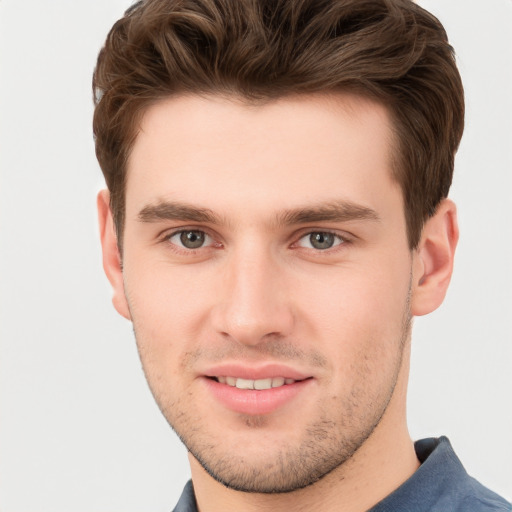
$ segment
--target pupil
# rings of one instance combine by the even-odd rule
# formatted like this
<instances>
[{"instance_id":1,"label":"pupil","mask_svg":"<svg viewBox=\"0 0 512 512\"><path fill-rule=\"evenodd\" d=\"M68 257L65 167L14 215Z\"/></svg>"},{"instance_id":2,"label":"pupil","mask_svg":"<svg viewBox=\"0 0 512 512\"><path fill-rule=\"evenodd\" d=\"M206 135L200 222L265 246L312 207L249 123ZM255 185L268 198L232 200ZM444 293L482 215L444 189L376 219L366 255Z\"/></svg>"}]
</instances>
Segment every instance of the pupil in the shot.
<instances>
[{"instance_id":1,"label":"pupil","mask_svg":"<svg viewBox=\"0 0 512 512\"><path fill-rule=\"evenodd\" d=\"M328 249L332 247L334 243L334 235L330 233L317 232L310 235L310 240L311 244L314 248L323 250Z\"/></svg>"},{"instance_id":2,"label":"pupil","mask_svg":"<svg viewBox=\"0 0 512 512\"><path fill-rule=\"evenodd\" d=\"M199 248L203 245L204 241L204 233L199 231L183 231L180 236L180 240L184 247L191 249Z\"/></svg>"}]
</instances>

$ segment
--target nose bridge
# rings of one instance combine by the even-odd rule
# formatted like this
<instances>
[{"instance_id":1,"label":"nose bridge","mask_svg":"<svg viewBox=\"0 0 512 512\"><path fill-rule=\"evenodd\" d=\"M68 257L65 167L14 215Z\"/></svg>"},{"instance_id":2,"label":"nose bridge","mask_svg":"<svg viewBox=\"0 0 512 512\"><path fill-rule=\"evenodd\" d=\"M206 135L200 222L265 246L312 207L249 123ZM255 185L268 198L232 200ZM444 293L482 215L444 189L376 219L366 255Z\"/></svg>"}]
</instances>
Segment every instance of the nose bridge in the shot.
<instances>
[{"instance_id":1,"label":"nose bridge","mask_svg":"<svg viewBox=\"0 0 512 512\"><path fill-rule=\"evenodd\" d=\"M293 315L284 285L284 277L277 258L270 248L254 241L250 241L233 249L227 259L222 288L223 292L216 313L216 330L240 343L248 345L255 345L268 339L270 335L275 336L283 336L288 334L293 324Z\"/></svg>"}]
</instances>

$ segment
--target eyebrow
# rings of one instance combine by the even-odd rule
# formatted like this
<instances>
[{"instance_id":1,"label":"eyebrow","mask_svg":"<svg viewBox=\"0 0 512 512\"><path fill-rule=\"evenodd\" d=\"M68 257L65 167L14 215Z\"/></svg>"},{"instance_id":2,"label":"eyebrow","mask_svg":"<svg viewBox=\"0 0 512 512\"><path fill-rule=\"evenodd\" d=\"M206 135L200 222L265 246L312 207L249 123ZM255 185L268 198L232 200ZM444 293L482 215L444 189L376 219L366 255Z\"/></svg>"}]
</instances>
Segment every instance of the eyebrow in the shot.
<instances>
[{"instance_id":1,"label":"eyebrow","mask_svg":"<svg viewBox=\"0 0 512 512\"><path fill-rule=\"evenodd\" d=\"M277 212L275 220L275 225L289 225L304 224L316 222L345 222L358 220L379 222L380 218L375 210L346 200L339 200ZM193 206L185 203L172 201L161 201L156 204L144 206L138 215L139 221L149 223L167 220L175 220L206 223L217 225L222 224L222 218L209 209Z\"/></svg>"},{"instance_id":2,"label":"eyebrow","mask_svg":"<svg viewBox=\"0 0 512 512\"><path fill-rule=\"evenodd\" d=\"M157 222L163 220L178 220L196 222L201 222L215 224L221 224L221 219L212 210L193 206L179 202L160 201L159 203L145 206L138 214L138 219L143 222Z\"/></svg>"},{"instance_id":3,"label":"eyebrow","mask_svg":"<svg viewBox=\"0 0 512 512\"><path fill-rule=\"evenodd\" d=\"M376 211L365 206L359 205L349 201L339 200L312 206L308 206L282 212L277 217L278 224L292 225L295 224L302 224L316 222L345 222L359 220L380 221L380 218Z\"/></svg>"}]
</instances>

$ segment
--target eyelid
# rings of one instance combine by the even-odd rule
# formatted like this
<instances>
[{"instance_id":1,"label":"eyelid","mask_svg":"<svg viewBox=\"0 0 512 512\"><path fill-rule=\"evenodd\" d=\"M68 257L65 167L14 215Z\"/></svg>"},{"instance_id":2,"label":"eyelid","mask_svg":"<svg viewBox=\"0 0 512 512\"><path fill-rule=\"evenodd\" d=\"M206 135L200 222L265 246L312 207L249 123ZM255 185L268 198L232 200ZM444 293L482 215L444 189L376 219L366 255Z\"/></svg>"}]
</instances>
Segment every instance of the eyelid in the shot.
<instances>
[{"instance_id":1,"label":"eyelid","mask_svg":"<svg viewBox=\"0 0 512 512\"><path fill-rule=\"evenodd\" d=\"M352 241L357 237L345 231L341 231L336 229L328 228L305 228L294 234L293 237L297 241L309 235L316 233L324 233L331 234L336 237L346 242Z\"/></svg>"},{"instance_id":2,"label":"eyelid","mask_svg":"<svg viewBox=\"0 0 512 512\"><path fill-rule=\"evenodd\" d=\"M202 226L188 225L181 225L168 228L170 227L164 229L159 232L156 236L159 240L165 240L178 233L189 231L193 231L202 232L208 235L212 238L214 238L210 230Z\"/></svg>"},{"instance_id":3,"label":"eyelid","mask_svg":"<svg viewBox=\"0 0 512 512\"><path fill-rule=\"evenodd\" d=\"M213 247L223 247L223 243L219 241L220 237L209 229L203 226L185 225L164 230L157 235L157 241L160 243L168 243L179 250L183 250L190 254L201 249L205 249ZM304 247L299 246L298 243L301 239L314 233L329 233L341 240L341 243L337 244L331 248L322 251L317 249L311 249L317 252L329 252L341 246L352 243L358 237L350 233L330 228L322 228L308 227L296 232L290 237L293 241L290 246L292 248L300 248L309 249ZM212 242L197 249L188 249L172 242L170 242L170 238L185 231L196 231L204 233Z\"/></svg>"},{"instance_id":4,"label":"eyelid","mask_svg":"<svg viewBox=\"0 0 512 512\"><path fill-rule=\"evenodd\" d=\"M200 246L195 249L201 249L210 246L213 240L211 236L206 233L202 231L198 230L183 230L174 233L167 237L168 241L177 246L188 251L195 250L184 246L181 242L177 243L175 242L171 242L171 239L177 237L177 241L183 233L189 233L193 232L198 233L202 233L204 236L204 243Z\"/></svg>"},{"instance_id":5,"label":"eyelid","mask_svg":"<svg viewBox=\"0 0 512 512\"><path fill-rule=\"evenodd\" d=\"M333 255L340 251L346 250L348 246L352 244L357 238L356 236L346 232L328 228L307 228L302 230L294 235L294 241L291 245L290 248L294 250L304 251L305 253L319 257ZM301 240L315 233L324 233L331 234L337 238L340 241L331 247L324 249L319 249L312 247L308 247L300 244Z\"/></svg>"},{"instance_id":6,"label":"eyelid","mask_svg":"<svg viewBox=\"0 0 512 512\"><path fill-rule=\"evenodd\" d=\"M207 249L215 246L220 247L223 245L219 242L215 240L219 239L209 230L203 227L188 225L190 226L181 226L165 230L158 234L157 239L159 243L166 243L177 249L174 250L182 251L190 254L196 251ZM192 231L204 233L206 237L210 240L210 242L196 249L190 249L185 247L180 244L175 243L170 240L172 237L188 231Z\"/></svg>"}]
</instances>

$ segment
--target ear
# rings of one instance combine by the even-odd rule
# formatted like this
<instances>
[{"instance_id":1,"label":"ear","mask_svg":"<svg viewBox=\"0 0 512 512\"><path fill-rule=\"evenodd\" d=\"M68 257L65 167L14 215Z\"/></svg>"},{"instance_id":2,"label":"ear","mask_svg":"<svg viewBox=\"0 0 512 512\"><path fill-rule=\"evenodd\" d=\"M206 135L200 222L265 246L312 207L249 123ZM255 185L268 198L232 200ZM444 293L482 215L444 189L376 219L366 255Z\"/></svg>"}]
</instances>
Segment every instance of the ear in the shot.
<instances>
[{"instance_id":1,"label":"ear","mask_svg":"<svg viewBox=\"0 0 512 512\"><path fill-rule=\"evenodd\" d=\"M125 294L121 258L117 242L117 238L114 225L112 213L110 207L110 195L108 190L101 190L97 197L97 202L99 226L103 258L103 267L106 275L113 289L113 304L118 313L129 320L131 320L131 316Z\"/></svg>"},{"instance_id":2,"label":"ear","mask_svg":"<svg viewBox=\"0 0 512 512\"><path fill-rule=\"evenodd\" d=\"M418 316L427 314L438 308L443 301L446 294L453 270L454 255L459 236L455 204L450 199L444 199L440 204L435 214L424 225L419 245L413 253L413 283L412 288L411 311L413 315Z\"/></svg>"}]
</instances>

